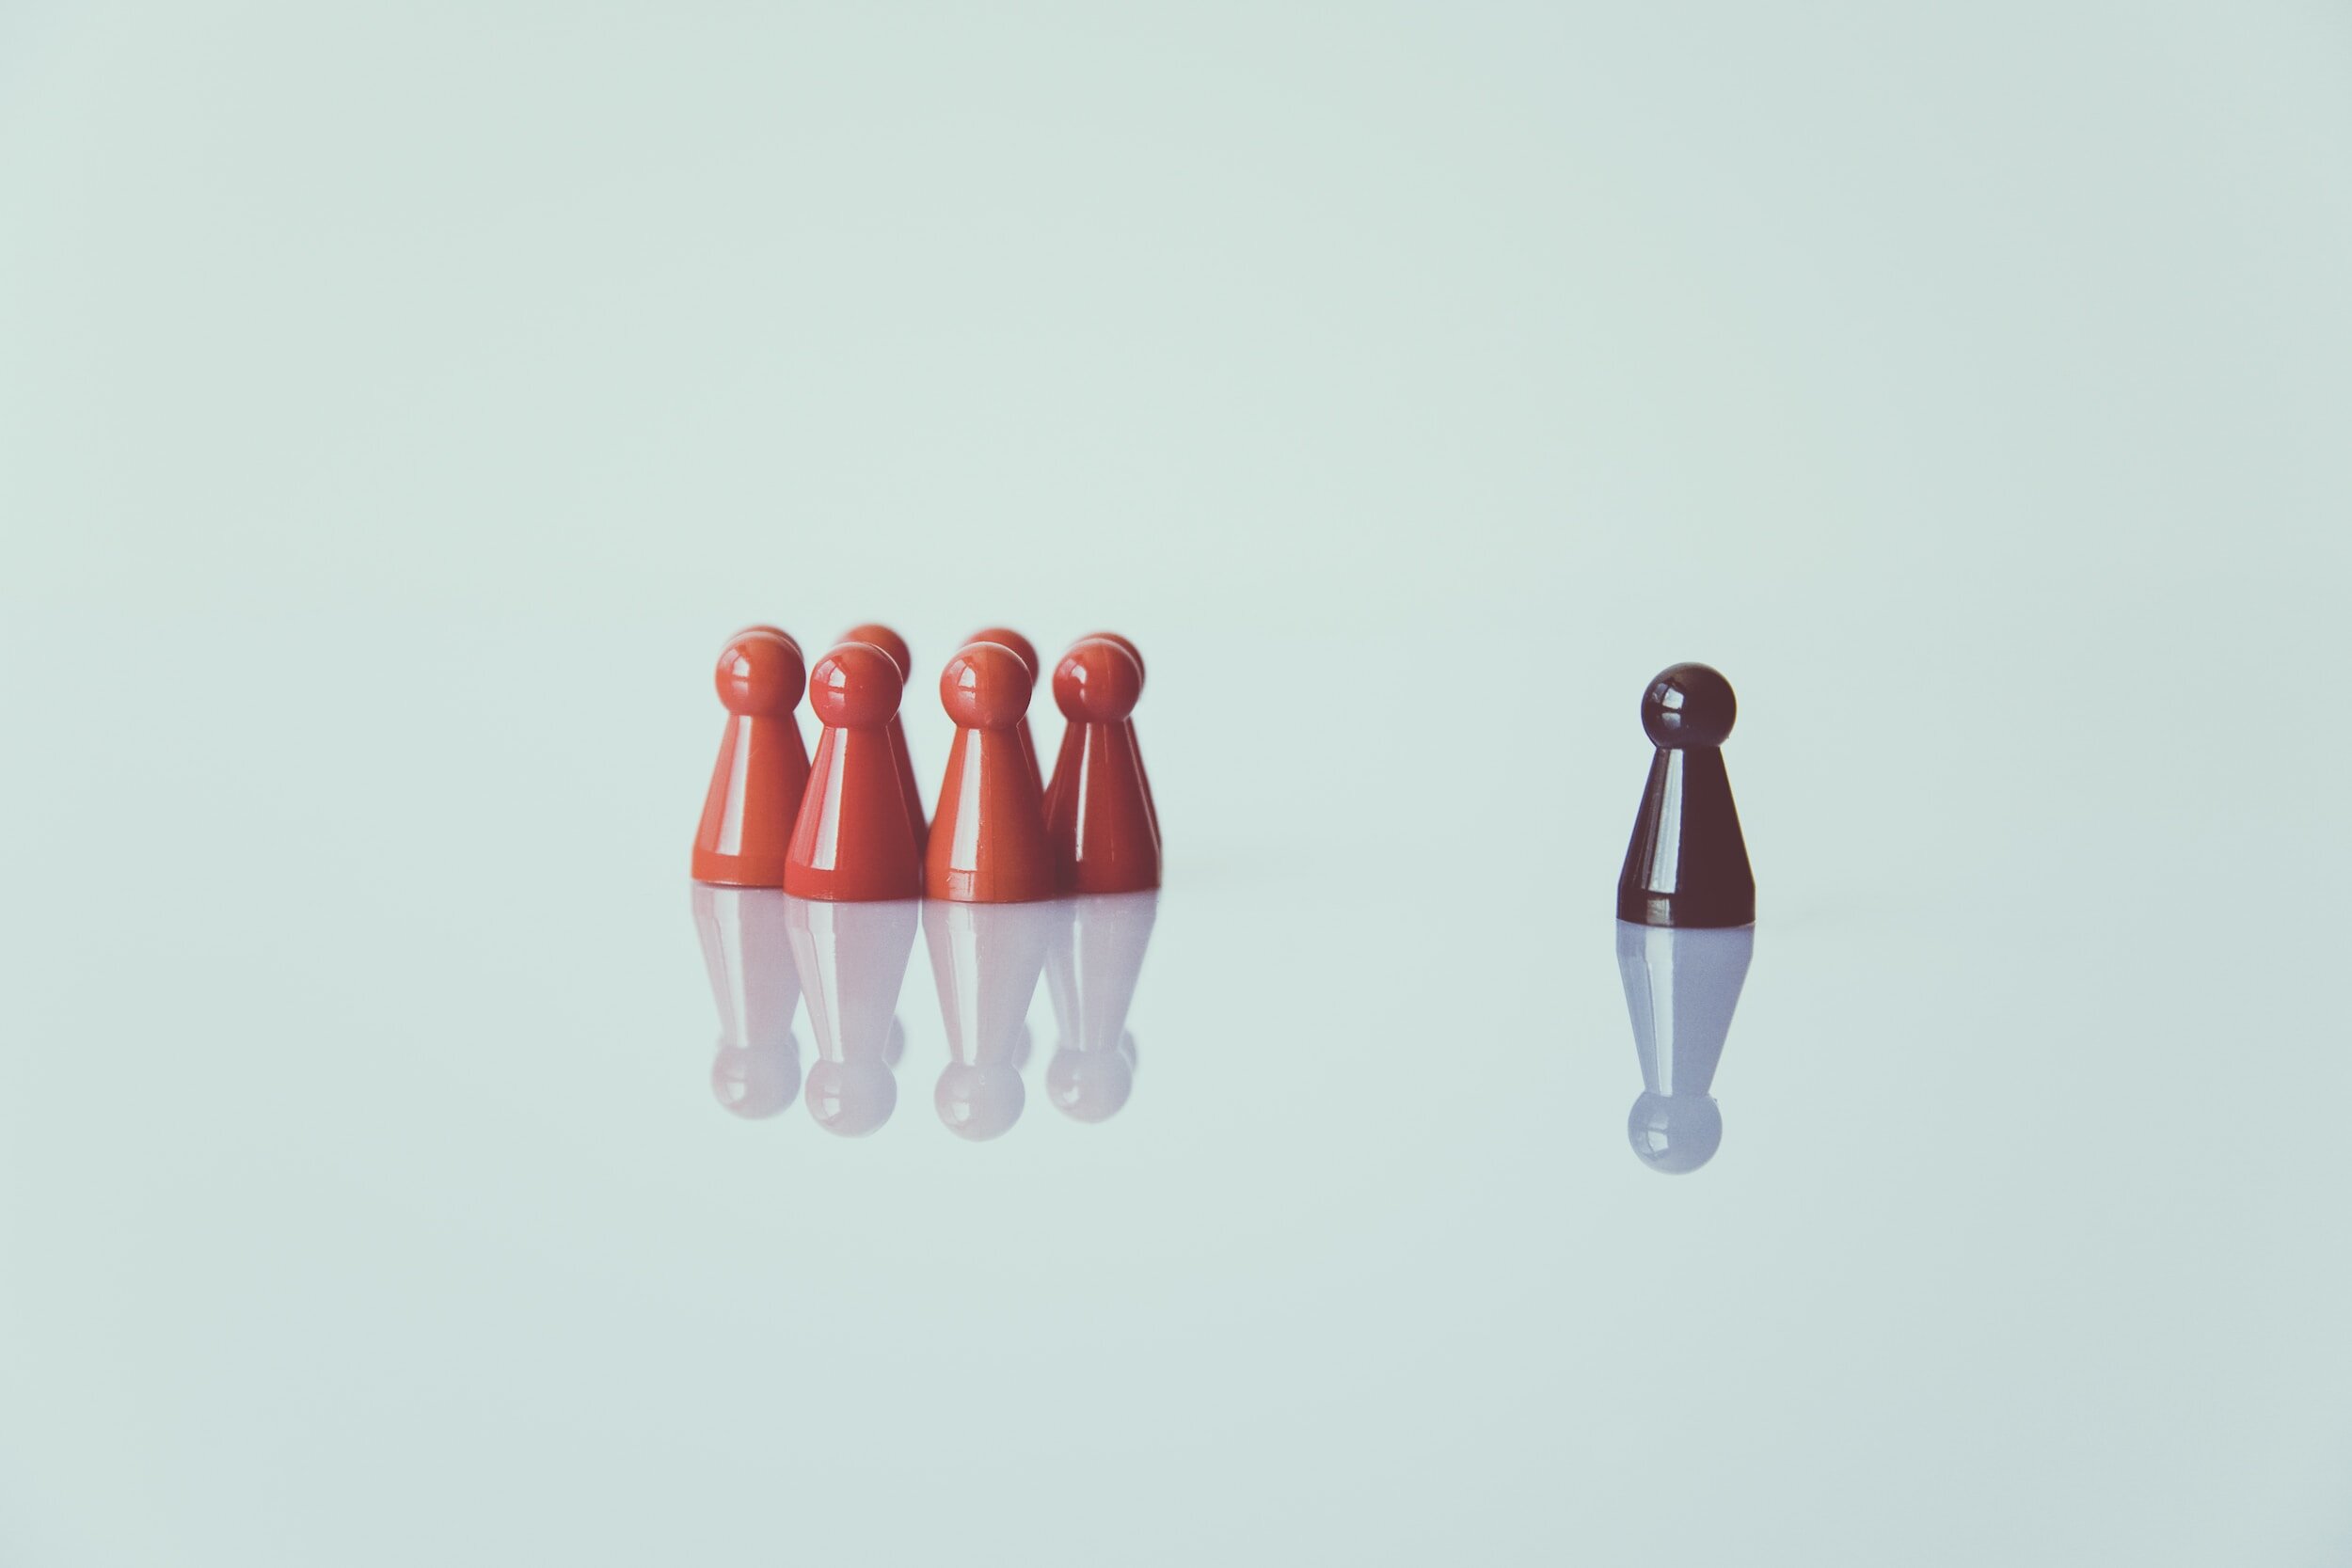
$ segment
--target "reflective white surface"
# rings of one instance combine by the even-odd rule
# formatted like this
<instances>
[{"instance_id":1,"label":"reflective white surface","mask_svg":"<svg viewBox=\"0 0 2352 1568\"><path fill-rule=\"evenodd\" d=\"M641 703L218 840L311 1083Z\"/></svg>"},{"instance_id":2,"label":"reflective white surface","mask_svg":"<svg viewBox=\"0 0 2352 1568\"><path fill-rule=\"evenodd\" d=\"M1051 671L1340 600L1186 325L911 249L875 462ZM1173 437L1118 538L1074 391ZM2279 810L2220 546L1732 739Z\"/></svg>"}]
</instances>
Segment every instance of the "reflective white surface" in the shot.
<instances>
[{"instance_id":1,"label":"reflective white surface","mask_svg":"<svg viewBox=\"0 0 2352 1568\"><path fill-rule=\"evenodd\" d=\"M1753 953L1754 928L1656 928L1619 920L1615 945L1643 1078L1643 1092L1629 1118L1629 1138L1636 1154L1653 1168L1671 1174L1688 1174L1704 1166L1721 1146L1721 1112L1709 1092L1725 1046Z\"/></svg>"},{"instance_id":2,"label":"reflective white surface","mask_svg":"<svg viewBox=\"0 0 2352 1568\"><path fill-rule=\"evenodd\" d=\"M775 895L687 895L681 872L698 758L677 757L639 847L593 862L496 824L386 858L372 876L249 877L232 847L190 839L148 885L68 876L63 845L19 860L51 895L15 914L0 1148L8 1251L0 1443L26 1497L5 1528L26 1563L176 1560L413 1560L462 1528L470 1560L765 1561L784 1547L860 1560L1287 1560L1326 1551L1382 1560L1651 1552L1662 1528L1692 1553L1740 1561L2072 1561L2228 1560L2244 1540L2315 1563L2344 1536L2347 1285L2332 1122L2346 1085L2321 911L2272 925L2199 912L2230 878L2085 922L2011 901L2052 865L2078 883L2130 874L2130 857L1990 838L1893 886L1838 863L1845 806L1811 804L1762 692L1740 776L1766 903L1757 953L1712 1075L1632 1040L1611 901L1616 850L1647 758L1623 700L1616 766L1570 797L1581 899L1499 880L1439 892L1356 878L1344 861L1218 868L1202 794L1167 740L1162 805L1182 850L1127 1008L1085 990L1095 924L1038 905L1000 993L977 946L988 911L794 906ZM1721 1150L1692 1174L1661 1179L1625 1144L1648 1066L1663 1089L1701 1077L1725 1113ZM1100 1120L1055 1113L1110 1079L1125 1099ZM233 815L239 789L198 781L182 803ZM740 940L715 992L703 938ZM524 863L495 879L467 869L497 844Z\"/></svg>"},{"instance_id":3,"label":"reflective white surface","mask_svg":"<svg viewBox=\"0 0 2352 1568\"><path fill-rule=\"evenodd\" d=\"M838 1563L1649 1563L2334 1568L2352 1555L2352 1249L2345 1242L2344 892L2352 882L2352 733L2338 713L2352 546L2352 47L2328 7L1734 7L633 8L99 1L0 18L0 1563L11 1568ZM871 617L898 626L931 675L974 626L1132 634L1151 661L1137 724L1168 849L1163 895L1045 929L694 897L685 861L723 722L707 670L726 631L772 619L811 645ZM1723 669L1741 714L1724 752L1759 886L1755 954L1708 1085L1724 1132L1703 1167L1662 1177L1627 1148L1642 1070L1612 900L1645 768L1642 686L1679 658ZM950 732L918 680L909 742L929 792Z\"/></svg>"}]
</instances>

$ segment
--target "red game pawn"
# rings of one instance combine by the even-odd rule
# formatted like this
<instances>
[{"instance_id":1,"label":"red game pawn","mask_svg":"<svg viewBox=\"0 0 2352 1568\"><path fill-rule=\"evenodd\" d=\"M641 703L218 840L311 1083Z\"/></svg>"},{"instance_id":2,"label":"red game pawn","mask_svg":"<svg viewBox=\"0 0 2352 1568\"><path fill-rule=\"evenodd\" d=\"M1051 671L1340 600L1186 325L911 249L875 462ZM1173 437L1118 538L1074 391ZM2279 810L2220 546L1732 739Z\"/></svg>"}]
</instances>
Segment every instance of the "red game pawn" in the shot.
<instances>
[{"instance_id":1,"label":"red game pawn","mask_svg":"<svg viewBox=\"0 0 2352 1568\"><path fill-rule=\"evenodd\" d=\"M908 805L908 818L918 860L923 856L927 838L927 823L916 777L906 740L902 714L894 714L887 727L901 784ZM841 641L868 642L888 654L898 669L902 686L911 686L914 671L909 645L893 628L878 624L864 624L844 633Z\"/></svg>"},{"instance_id":2,"label":"red game pawn","mask_svg":"<svg viewBox=\"0 0 2352 1568\"><path fill-rule=\"evenodd\" d=\"M967 643L986 641L1007 646L1019 657L1029 673L1033 699L1035 686L1041 673L1038 651L1030 641L1016 631L1006 627L988 627L976 632L966 640ZM1044 779L1027 714L1030 700L1025 699L1021 717L1015 727L1031 773L1037 779L1041 798L1044 787Z\"/></svg>"},{"instance_id":3,"label":"red game pawn","mask_svg":"<svg viewBox=\"0 0 2352 1568\"><path fill-rule=\"evenodd\" d=\"M809 770L807 752L794 715L804 677L802 654L789 638L765 627L739 632L723 649L714 674L718 694L731 715L710 782L691 860L694 880L728 886L774 887L784 882L787 854Z\"/></svg>"},{"instance_id":4,"label":"red game pawn","mask_svg":"<svg viewBox=\"0 0 2352 1568\"><path fill-rule=\"evenodd\" d=\"M783 628L768 624L755 624L742 628L735 634L736 639L757 632L781 639L791 645L796 655L803 655L803 651L794 637Z\"/></svg>"},{"instance_id":5,"label":"red game pawn","mask_svg":"<svg viewBox=\"0 0 2352 1568\"><path fill-rule=\"evenodd\" d=\"M898 710L903 689L897 666L884 650L864 642L845 642L821 658L808 678L811 707L823 728L787 855L782 883L788 894L811 899L865 901L919 897L923 890L922 862L907 831L908 808L886 729Z\"/></svg>"},{"instance_id":6,"label":"red game pawn","mask_svg":"<svg viewBox=\"0 0 2352 1568\"><path fill-rule=\"evenodd\" d=\"M943 705L958 728L938 800L940 813L930 838L925 869L925 892L932 898L971 903L1014 903L1052 897L1059 889L1056 860L1048 845L1039 784L1021 751L1014 726L1024 711L1032 687L1028 670L1012 649L993 642L974 642L958 651L939 681Z\"/></svg>"},{"instance_id":7,"label":"red game pawn","mask_svg":"<svg viewBox=\"0 0 2352 1568\"><path fill-rule=\"evenodd\" d=\"M1145 662L1138 647L1133 641L1120 634L1107 631L1089 634L1089 639L1100 639L1113 642L1126 651L1135 661L1138 679L1137 691L1139 698L1147 676ZM1147 773L1143 784L1146 806L1152 816L1155 837L1159 830L1154 799ZM1141 768L1139 752L1136 765Z\"/></svg>"},{"instance_id":8,"label":"red game pawn","mask_svg":"<svg viewBox=\"0 0 2352 1568\"><path fill-rule=\"evenodd\" d=\"M1089 634L1079 641L1100 640L1111 641L1122 648L1136 663L1138 682L1138 692L1146 676L1145 664L1137 645L1130 639L1119 633L1108 631L1099 631Z\"/></svg>"},{"instance_id":9,"label":"red game pawn","mask_svg":"<svg viewBox=\"0 0 2352 1568\"><path fill-rule=\"evenodd\" d=\"M1047 799L1048 834L1069 891L1083 894L1141 891L1160 885L1161 838L1130 716L1141 693L1141 666L1119 642L1104 637L1079 641L1061 659L1054 678L1054 695L1068 722Z\"/></svg>"}]
</instances>

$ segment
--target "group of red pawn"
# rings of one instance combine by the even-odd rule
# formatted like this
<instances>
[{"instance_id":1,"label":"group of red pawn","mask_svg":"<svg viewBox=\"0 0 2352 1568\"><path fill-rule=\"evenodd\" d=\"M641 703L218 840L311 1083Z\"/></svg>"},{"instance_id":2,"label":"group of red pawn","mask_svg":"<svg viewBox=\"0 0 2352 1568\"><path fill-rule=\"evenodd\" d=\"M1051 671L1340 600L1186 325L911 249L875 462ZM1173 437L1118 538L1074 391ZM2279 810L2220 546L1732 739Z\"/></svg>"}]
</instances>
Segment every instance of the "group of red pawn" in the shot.
<instances>
[{"instance_id":1,"label":"group of red pawn","mask_svg":"<svg viewBox=\"0 0 2352 1568\"><path fill-rule=\"evenodd\" d=\"M1041 670L1035 645L1007 627L979 631L948 660L939 678L940 700L957 730L931 819L927 820L898 712L911 669L908 644L886 626L854 626L809 670L794 638L773 626L750 626L730 639L717 662L716 689L730 715L692 850L694 879L728 886L778 887L798 897L848 902L928 897L972 903L1021 902L1072 894L1134 892L1159 885L1161 836L1131 717L1144 685L1142 657L1128 639L1104 632L1078 640L1053 670L1052 692L1068 723L1051 779L1043 775L1026 717ZM795 715L803 684L821 732L812 762Z\"/></svg>"}]
</instances>

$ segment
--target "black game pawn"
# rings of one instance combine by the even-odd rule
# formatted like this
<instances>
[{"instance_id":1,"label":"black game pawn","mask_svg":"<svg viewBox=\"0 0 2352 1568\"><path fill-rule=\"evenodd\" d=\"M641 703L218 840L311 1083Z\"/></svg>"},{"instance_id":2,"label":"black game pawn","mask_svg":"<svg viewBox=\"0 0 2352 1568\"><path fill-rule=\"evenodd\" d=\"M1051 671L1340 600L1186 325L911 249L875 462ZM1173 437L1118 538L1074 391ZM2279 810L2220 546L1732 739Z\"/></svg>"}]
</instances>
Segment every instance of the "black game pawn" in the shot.
<instances>
[{"instance_id":1,"label":"black game pawn","mask_svg":"<svg viewBox=\"0 0 2352 1568\"><path fill-rule=\"evenodd\" d=\"M1664 670L1650 682L1641 705L1644 728L1657 748L1618 885L1617 916L1624 922L1660 927L1739 927L1754 923L1754 880L1720 746L1734 726L1737 699L1724 676L1705 664L1684 663Z\"/></svg>"}]
</instances>

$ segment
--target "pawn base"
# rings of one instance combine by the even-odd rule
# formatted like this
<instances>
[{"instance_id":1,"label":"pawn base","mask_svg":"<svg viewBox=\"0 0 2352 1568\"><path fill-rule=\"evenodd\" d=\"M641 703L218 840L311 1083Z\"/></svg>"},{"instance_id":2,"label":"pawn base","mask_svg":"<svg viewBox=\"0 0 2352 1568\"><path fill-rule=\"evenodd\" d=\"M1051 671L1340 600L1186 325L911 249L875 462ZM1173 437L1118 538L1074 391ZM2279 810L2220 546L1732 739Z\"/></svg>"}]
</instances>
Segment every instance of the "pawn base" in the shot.
<instances>
[{"instance_id":1,"label":"pawn base","mask_svg":"<svg viewBox=\"0 0 2352 1568\"><path fill-rule=\"evenodd\" d=\"M1729 928L1748 927L1756 923L1753 893L1743 897L1723 895L1659 895L1637 889L1619 891L1616 911L1619 921L1645 927L1668 928Z\"/></svg>"}]
</instances>

